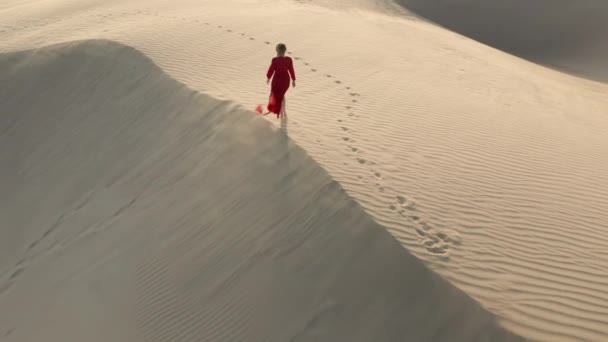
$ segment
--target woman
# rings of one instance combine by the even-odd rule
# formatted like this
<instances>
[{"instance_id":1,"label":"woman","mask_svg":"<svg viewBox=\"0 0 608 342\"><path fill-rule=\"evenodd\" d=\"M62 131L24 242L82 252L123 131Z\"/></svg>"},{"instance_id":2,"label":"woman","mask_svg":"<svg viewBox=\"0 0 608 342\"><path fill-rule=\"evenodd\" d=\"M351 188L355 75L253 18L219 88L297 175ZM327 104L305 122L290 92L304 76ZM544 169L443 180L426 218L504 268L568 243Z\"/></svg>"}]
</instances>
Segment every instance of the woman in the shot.
<instances>
[{"instance_id":1,"label":"woman","mask_svg":"<svg viewBox=\"0 0 608 342\"><path fill-rule=\"evenodd\" d=\"M267 73L267 83L269 83L272 77L271 92L267 108L268 110L267 115L271 112L276 114L278 119L285 114L284 105L284 98L285 94L289 88L291 79L293 87L297 86L295 82L296 78L292 59L285 55L287 49L285 44L280 43L276 47L277 57L274 57Z\"/></svg>"}]
</instances>

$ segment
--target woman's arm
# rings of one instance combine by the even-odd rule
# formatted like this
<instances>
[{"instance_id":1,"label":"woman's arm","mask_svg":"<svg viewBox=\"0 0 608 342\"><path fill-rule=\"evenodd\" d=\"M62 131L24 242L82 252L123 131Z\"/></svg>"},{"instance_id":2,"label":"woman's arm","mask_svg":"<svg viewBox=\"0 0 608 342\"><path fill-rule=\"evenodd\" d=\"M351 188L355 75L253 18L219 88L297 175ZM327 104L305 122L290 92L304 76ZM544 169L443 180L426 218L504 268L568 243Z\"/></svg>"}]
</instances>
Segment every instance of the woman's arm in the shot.
<instances>
[{"instance_id":1,"label":"woman's arm","mask_svg":"<svg viewBox=\"0 0 608 342\"><path fill-rule=\"evenodd\" d=\"M295 81L296 79L295 71L294 69L293 62L291 58L289 58L288 69L289 72L292 80Z\"/></svg>"},{"instance_id":2,"label":"woman's arm","mask_svg":"<svg viewBox=\"0 0 608 342\"><path fill-rule=\"evenodd\" d=\"M273 75L275 71L275 60L273 59L269 68L267 72L267 83L270 80Z\"/></svg>"},{"instance_id":3,"label":"woman's arm","mask_svg":"<svg viewBox=\"0 0 608 342\"><path fill-rule=\"evenodd\" d=\"M290 58L289 57L288 70L289 71L292 81L292 86L295 87L296 85L296 77L294 68L292 59Z\"/></svg>"}]
</instances>

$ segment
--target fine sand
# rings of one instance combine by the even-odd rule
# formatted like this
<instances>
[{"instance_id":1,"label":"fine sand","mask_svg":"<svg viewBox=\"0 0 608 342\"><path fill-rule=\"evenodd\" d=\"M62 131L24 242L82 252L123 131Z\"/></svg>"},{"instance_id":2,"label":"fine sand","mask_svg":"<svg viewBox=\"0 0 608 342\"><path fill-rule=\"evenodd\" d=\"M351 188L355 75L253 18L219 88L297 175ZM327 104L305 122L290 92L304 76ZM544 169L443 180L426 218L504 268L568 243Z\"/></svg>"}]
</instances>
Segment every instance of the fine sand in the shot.
<instances>
[{"instance_id":1,"label":"fine sand","mask_svg":"<svg viewBox=\"0 0 608 342\"><path fill-rule=\"evenodd\" d=\"M503 0L395 0L404 8L447 28L494 47L539 63L550 65L559 69L593 79L608 81L608 1L602 0Z\"/></svg>"},{"instance_id":2,"label":"fine sand","mask_svg":"<svg viewBox=\"0 0 608 342\"><path fill-rule=\"evenodd\" d=\"M0 208L0 338L15 341L47 340L190 341L401 341L452 341L516 339L500 327L534 341L606 341L608 336L608 84L548 68L497 49L412 16L396 4L374 0L342 1L137 0L129 1L11 0L0 3L0 185L3 193ZM276 42L286 42L294 61L299 84L287 94L288 120L255 117L251 110L269 96L264 76ZM576 65L602 69L601 43L590 49L545 53Z\"/></svg>"},{"instance_id":3,"label":"fine sand","mask_svg":"<svg viewBox=\"0 0 608 342\"><path fill-rule=\"evenodd\" d=\"M3 86L2 175L2 200L3 240L0 328L6 341L398 341L513 341L518 339L497 325L494 317L461 291L448 284L400 246L386 230L374 222L304 151L267 123L230 104L195 93L170 78L143 55L129 47L106 41L89 41L0 56L0 73Z\"/></svg>"}]
</instances>

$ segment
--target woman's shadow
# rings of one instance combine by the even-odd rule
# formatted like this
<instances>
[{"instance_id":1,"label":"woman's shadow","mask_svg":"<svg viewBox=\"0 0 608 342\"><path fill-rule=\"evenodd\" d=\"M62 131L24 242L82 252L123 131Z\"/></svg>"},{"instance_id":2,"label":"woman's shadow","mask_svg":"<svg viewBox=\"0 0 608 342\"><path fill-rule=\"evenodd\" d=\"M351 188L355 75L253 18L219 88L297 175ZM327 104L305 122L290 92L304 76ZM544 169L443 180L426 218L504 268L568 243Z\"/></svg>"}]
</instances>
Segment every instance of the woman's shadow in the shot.
<instances>
[{"instance_id":1,"label":"woman's shadow","mask_svg":"<svg viewBox=\"0 0 608 342\"><path fill-rule=\"evenodd\" d=\"M288 135L288 119L286 115L282 115L280 119L280 129L284 136L283 139L288 140L289 136Z\"/></svg>"},{"instance_id":2,"label":"woman's shadow","mask_svg":"<svg viewBox=\"0 0 608 342\"><path fill-rule=\"evenodd\" d=\"M288 119L287 115L284 113L283 114L280 118L280 130L282 134L281 135L281 144L286 160L286 165L284 166L290 167L289 163L290 157L289 155L290 151L288 124ZM291 171L291 169L288 170Z\"/></svg>"},{"instance_id":3,"label":"woman's shadow","mask_svg":"<svg viewBox=\"0 0 608 342\"><path fill-rule=\"evenodd\" d=\"M283 154L283 158L282 167L287 170L287 181L289 185L292 181L293 173L290 153L291 145L289 136L288 123L289 119L283 108L283 112L280 118L280 140L281 150Z\"/></svg>"}]
</instances>

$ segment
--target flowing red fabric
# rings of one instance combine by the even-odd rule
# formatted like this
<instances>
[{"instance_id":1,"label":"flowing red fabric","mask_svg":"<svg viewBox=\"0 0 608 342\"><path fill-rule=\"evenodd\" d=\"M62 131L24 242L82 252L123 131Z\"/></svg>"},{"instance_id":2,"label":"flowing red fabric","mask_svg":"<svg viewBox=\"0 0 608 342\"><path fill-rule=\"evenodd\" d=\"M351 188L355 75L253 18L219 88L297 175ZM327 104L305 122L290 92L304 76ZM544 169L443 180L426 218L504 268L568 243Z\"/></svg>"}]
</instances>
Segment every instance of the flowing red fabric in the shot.
<instances>
[{"instance_id":1,"label":"flowing red fabric","mask_svg":"<svg viewBox=\"0 0 608 342\"><path fill-rule=\"evenodd\" d=\"M296 79L292 58L288 57L274 57L272 61L267 73L267 77L269 80L272 76L271 91L267 108L269 112L275 113L279 117L284 114L283 107L285 94L290 86L290 81Z\"/></svg>"}]
</instances>

